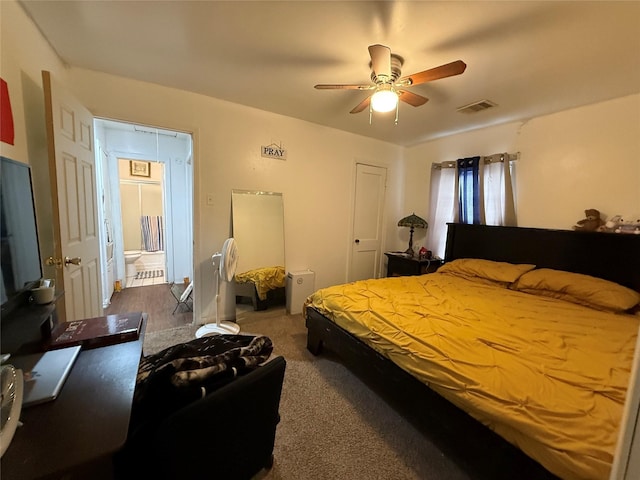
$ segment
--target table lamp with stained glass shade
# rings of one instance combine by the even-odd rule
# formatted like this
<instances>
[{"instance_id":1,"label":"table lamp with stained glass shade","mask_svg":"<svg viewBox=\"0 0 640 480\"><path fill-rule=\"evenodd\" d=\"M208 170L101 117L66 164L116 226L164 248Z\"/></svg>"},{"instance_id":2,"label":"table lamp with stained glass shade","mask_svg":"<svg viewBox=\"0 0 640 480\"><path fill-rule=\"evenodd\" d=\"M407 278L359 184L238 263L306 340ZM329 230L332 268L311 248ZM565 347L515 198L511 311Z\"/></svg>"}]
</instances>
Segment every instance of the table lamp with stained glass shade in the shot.
<instances>
[{"instance_id":1,"label":"table lamp with stained glass shade","mask_svg":"<svg viewBox=\"0 0 640 480\"><path fill-rule=\"evenodd\" d=\"M427 221L416 215L413 212L412 214L403 218L398 222L398 226L410 228L410 234L409 245L408 249L404 252L412 257L416 255L413 249L413 234L415 228L428 228L428 224Z\"/></svg>"}]
</instances>

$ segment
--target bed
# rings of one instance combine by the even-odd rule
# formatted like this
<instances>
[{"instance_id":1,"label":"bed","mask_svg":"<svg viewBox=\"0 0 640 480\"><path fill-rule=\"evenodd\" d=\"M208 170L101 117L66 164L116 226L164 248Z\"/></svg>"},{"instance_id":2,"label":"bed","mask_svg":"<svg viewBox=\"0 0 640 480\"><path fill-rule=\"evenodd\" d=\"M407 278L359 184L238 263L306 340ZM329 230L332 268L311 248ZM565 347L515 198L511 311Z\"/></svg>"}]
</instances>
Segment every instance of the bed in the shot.
<instances>
[{"instance_id":1,"label":"bed","mask_svg":"<svg viewBox=\"0 0 640 480\"><path fill-rule=\"evenodd\" d=\"M270 305L280 304L285 302L285 288L286 278L284 266L274 266L254 269L234 275L236 297L244 297L249 298L253 306L254 310L265 310Z\"/></svg>"},{"instance_id":2,"label":"bed","mask_svg":"<svg viewBox=\"0 0 640 480\"><path fill-rule=\"evenodd\" d=\"M326 347L424 431L476 478L609 478L640 321L637 304L640 300L640 236L525 228L449 224L445 264L438 272L420 276L367 280L318 290L306 301L307 348L318 356Z\"/></svg>"}]
</instances>

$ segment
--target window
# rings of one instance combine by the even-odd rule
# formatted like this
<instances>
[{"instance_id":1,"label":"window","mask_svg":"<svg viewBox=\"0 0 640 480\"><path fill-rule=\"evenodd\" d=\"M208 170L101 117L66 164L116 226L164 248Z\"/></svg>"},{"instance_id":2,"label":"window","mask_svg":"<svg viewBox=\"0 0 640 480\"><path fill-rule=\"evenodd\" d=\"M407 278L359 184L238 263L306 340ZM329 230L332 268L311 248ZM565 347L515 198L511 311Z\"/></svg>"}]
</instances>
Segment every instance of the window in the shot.
<instances>
[{"instance_id":1,"label":"window","mask_svg":"<svg viewBox=\"0 0 640 480\"><path fill-rule=\"evenodd\" d=\"M516 155L497 154L486 157L473 157L432 165L430 197L429 228L427 232L427 244L438 256L444 256L448 221L472 224L501 225L516 225L514 194L514 176Z\"/></svg>"},{"instance_id":2,"label":"window","mask_svg":"<svg viewBox=\"0 0 640 480\"><path fill-rule=\"evenodd\" d=\"M458 200L458 219L461 223L472 224L479 224L483 223L483 209L481 203L483 199L480 178L480 169L481 159L479 156L470 158L460 159L457 162Z\"/></svg>"}]
</instances>

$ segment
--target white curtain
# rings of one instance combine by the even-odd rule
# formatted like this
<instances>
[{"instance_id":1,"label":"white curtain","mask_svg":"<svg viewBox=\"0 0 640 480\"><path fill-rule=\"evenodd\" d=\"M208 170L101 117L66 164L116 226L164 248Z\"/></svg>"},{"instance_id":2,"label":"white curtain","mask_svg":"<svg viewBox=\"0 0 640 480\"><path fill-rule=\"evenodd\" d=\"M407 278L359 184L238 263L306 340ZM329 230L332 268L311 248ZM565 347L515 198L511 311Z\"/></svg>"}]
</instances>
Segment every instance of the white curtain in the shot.
<instances>
[{"instance_id":1,"label":"white curtain","mask_svg":"<svg viewBox=\"0 0 640 480\"><path fill-rule=\"evenodd\" d=\"M509 160L509 155L506 153L485 158L484 169L482 173L484 190L484 206L485 224L490 225L516 226L516 221L515 206L511 172L512 164Z\"/></svg>"},{"instance_id":2,"label":"white curtain","mask_svg":"<svg viewBox=\"0 0 640 480\"><path fill-rule=\"evenodd\" d=\"M441 165L433 164L431 173L430 194L429 228L427 230L426 245L434 254L444 258L447 229L447 223L454 221L455 208L457 204L457 171L454 163L452 168L445 164L444 169Z\"/></svg>"},{"instance_id":3,"label":"white curtain","mask_svg":"<svg viewBox=\"0 0 640 480\"><path fill-rule=\"evenodd\" d=\"M515 162L509 160L509 154L505 153L483 158L480 168L480 178L479 187L482 200L481 217L484 216L483 224L492 225L516 226L515 200L513 179L515 170ZM458 171L456 167L456 162L447 162L432 165L430 191L430 207L426 243L436 256L444 257L448 222L458 222Z\"/></svg>"}]
</instances>

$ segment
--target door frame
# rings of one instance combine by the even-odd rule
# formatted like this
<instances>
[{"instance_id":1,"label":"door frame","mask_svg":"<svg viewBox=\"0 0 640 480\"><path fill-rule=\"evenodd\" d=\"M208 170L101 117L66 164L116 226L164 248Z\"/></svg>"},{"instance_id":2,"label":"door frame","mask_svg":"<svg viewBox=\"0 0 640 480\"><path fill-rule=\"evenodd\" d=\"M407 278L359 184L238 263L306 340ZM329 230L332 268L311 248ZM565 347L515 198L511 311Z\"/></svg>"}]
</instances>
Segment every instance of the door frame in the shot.
<instances>
[{"instance_id":1,"label":"door frame","mask_svg":"<svg viewBox=\"0 0 640 480\"><path fill-rule=\"evenodd\" d=\"M349 282L352 274L353 248L354 234L354 227L356 200L357 165L364 165L373 167L386 169L387 175L386 174L385 197L383 203L382 216L381 221L382 229L380 239L380 250L378 270L379 276L383 272L384 262L384 247L387 235L386 220L388 216L388 198L387 194L389 181L390 163L386 162L374 161L357 158L354 158L352 164L352 171L350 201L349 224L349 233L347 239L347 263L345 275L345 282Z\"/></svg>"},{"instance_id":2,"label":"door frame","mask_svg":"<svg viewBox=\"0 0 640 480\"><path fill-rule=\"evenodd\" d=\"M191 217L188 222L191 230L191 271L194 278L198 278L195 245L195 240L199 234L198 230L200 222L196 221L199 207L195 199L199 186L197 182L198 176L197 171L198 165L196 161L197 129L183 129L172 127L167 127L134 120L126 120L118 118L94 115L94 120L124 124L141 127L174 132L190 136L191 142L191 162L192 162L190 187L187 191L191 204ZM173 221L169 213L173 214L167 194L173 189L170 174L171 166L169 161L161 161L156 158L150 159L148 155L134 152L114 151L110 154L115 160L135 160L156 162L163 164L162 197L162 207L164 216L165 270L166 278L172 268L168 268L169 257L166 252L170 245L173 249L173 241L167 233L173 229ZM197 285L201 282L195 282L193 296L193 318L195 323L196 316L200 317L199 310L200 306L198 300L200 290ZM118 267L125 273L123 249L114 252L114 260L119 260ZM116 186L111 185L112 193L117 192L118 197L117 201L118 211L111 214L121 215L121 207L119 182ZM106 233L101 230L101 239L106 245ZM104 260L106 266L106 254Z\"/></svg>"}]
</instances>

